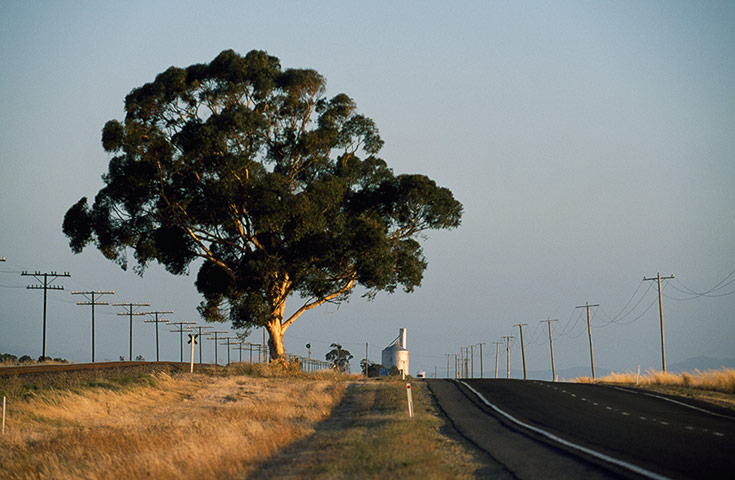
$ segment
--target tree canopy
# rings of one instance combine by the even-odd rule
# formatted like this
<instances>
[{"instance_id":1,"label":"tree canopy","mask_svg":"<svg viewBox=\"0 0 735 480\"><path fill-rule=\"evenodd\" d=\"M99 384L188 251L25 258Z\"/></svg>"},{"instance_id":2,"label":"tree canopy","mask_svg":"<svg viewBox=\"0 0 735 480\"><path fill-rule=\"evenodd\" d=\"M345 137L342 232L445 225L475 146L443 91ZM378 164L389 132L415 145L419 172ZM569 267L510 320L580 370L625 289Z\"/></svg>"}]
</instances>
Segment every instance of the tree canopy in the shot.
<instances>
[{"instance_id":1,"label":"tree canopy","mask_svg":"<svg viewBox=\"0 0 735 480\"><path fill-rule=\"evenodd\" d=\"M348 350L344 349L341 345L336 343L332 343L329 347L333 349L325 355L326 360L332 363L334 369L344 372L348 370L349 366L349 361L354 357Z\"/></svg>"},{"instance_id":2,"label":"tree canopy","mask_svg":"<svg viewBox=\"0 0 735 480\"><path fill-rule=\"evenodd\" d=\"M424 175L396 175L378 155L383 143L374 121L358 112L355 102L345 93L326 98L326 80L312 69L282 69L279 60L263 51L251 51L245 57L226 49L208 64L195 64L186 68L170 67L151 82L132 90L125 100L125 119L107 121L102 131L102 146L111 156L103 185L91 206L84 196L66 212L62 228L76 254L92 243L108 258L127 268L131 251L139 274L152 262L159 262L172 274L186 274L193 262L199 267L195 285L204 298L199 311L208 321L231 321L234 328L267 327L272 359L283 359L283 333L302 313L326 302L345 300L356 285L362 285L369 295L402 287L407 293L420 285L427 263L418 240L427 229L450 229L459 226L463 206L449 192ZM286 299L295 295L302 299L292 315L284 317Z\"/></svg>"}]
</instances>

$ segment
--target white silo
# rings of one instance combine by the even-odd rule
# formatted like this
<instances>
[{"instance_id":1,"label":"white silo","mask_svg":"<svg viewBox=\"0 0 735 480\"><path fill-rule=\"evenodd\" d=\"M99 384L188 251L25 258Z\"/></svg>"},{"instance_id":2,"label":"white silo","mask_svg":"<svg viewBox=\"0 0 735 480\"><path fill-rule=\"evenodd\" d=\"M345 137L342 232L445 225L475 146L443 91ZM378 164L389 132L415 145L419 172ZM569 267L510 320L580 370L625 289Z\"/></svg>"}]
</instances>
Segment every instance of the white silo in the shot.
<instances>
[{"instance_id":1,"label":"white silo","mask_svg":"<svg viewBox=\"0 0 735 480\"><path fill-rule=\"evenodd\" d=\"M385 368L389 369L394 366L404 375L408 375L409 371L409 351L407 348L407 331L404 327L399 330L399 336L387 347L382 352L382 364Z\"/></svg>"}]
</instances>

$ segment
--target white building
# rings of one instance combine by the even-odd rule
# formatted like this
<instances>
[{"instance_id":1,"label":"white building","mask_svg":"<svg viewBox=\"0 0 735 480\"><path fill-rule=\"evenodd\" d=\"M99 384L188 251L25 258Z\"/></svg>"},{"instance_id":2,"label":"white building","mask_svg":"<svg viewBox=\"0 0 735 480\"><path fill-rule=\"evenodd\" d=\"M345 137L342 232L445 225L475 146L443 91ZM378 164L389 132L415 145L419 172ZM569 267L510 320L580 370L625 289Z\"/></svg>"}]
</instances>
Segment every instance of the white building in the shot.
<instances>
[{"instance_id":1,"label":"white building","mask_svg":"<svg viewBox=\"0 0 735 480\"><path fill-rule=\"evenodd\" d=\"M400 328L399 335L389 346L382 350L382 364L384 368L389 369L394 366L405 375L409 375L409 351L407 348L407 330L404 328Z\"/></svg>"}]
</instances>

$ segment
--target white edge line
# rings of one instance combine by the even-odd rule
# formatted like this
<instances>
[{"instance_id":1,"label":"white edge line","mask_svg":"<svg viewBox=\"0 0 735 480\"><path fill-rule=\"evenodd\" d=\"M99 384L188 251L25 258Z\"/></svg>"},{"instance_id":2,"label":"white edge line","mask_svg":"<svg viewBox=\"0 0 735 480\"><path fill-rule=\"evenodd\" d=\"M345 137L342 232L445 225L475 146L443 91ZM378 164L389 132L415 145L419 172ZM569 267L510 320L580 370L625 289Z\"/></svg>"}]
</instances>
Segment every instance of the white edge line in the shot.
<instances>
[{"instance_id":1,"label":"white edge line","mask_svg":"<svg viewBox=\"0 0 735 480\"><path fill-rule=\"evenodd\" d=\"M731 420L734 418L729 416L713 412L703 408L697 407L687 403L669 398L659 395L643 391L639 391L638 389L631 389L610 385L610 387L624 392L644 395L657 398L702 412L711 415Z\"/></svg>"},{"instance_id":2,"label":"white edge line","mask_svg":"<svg viewBox=\"0 0 735 480\"><path fill-rule=\"evenodd\" d=\"M495 411L518 425L537 433L553 441L582 452L596 458L629 470L649 478L657 480L670 480L668 477L655 473L635 465L609 456L582 446L575 444L546 431L523 422L517 419L490 402L479 392L463 381L458 381L473 392L478 398Z\"/></svg>"}]
</instances>

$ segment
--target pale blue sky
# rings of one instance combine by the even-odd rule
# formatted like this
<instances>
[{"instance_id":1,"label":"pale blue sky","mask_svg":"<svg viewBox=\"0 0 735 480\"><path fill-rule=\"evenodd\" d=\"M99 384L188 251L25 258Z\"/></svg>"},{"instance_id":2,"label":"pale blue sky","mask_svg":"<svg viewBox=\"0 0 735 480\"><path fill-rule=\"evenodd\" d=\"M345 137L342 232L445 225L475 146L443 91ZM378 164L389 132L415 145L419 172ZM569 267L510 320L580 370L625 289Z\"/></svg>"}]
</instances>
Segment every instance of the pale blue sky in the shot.
<instances>
[{"instance_id":1,"label":"pale blue sky","mask_svg":"<svg viewBox=\"0 0 735 480\"><path fill-rule=\"evenodd\" d=\"M620 370L660 366L657 305L642 276L677 275L663 293L669 364L699 355L735 358L735 295L693 298L674 289L708 290L735 270L735 7L734 2L489 2L289 2L3 1L0 7L0 253L8 261L0 264L0 352L40 356L42 293L26 290L20 270L69 271L73 277L59 281L67 290L49 293L48 353L82 362L90 359L89 307L76 306L70 290L116 290L110 301L149 301L155 309L173 309L177 320L197 320L198 297L191 277L176 278L153 268L142 279L117 267L92 249L72 256L60 227L65 210L82 196L95 196L109 159L100 146L100 131L107 119L122 119L124 95L170 66L207 62L223 49L262 49L279 58L284 67L313 67L328 79L328 96L344 92L355 99L361 112L375 120L386 143L381 155L396 172L424 173L451 189L466 208L462 226L457 231L432 233L424 244L429 264L422 287L413 294L381 295L370 304L355 294L349 303L307 313L285 334L288 351L303 355L307 339L322 359L330 342L342 342L359 358L369 341L372 360L406 326L413 370L446 370L445 353L455 353L460 346L485 341L486 365L494 363L494 342L519 331L512 324L527 323L529 369L549 369L548 343L538 321L558 317L554 345L558 369L588 365L588 347L578 304L601 303L593 328L597 366ZM127 319L115 317L113 307L98 307L97 359L128 355ZM150 325L136 325L136 353L155 358ZM178 359L178 336L167 333L162 344L167 359ZM607 321L623 308L636 291L638 307L612 325ZM517 342L512 361L514 373L521 369ZM733 292L734 283L714 294Z\"/></svg>"}]
</instances>

